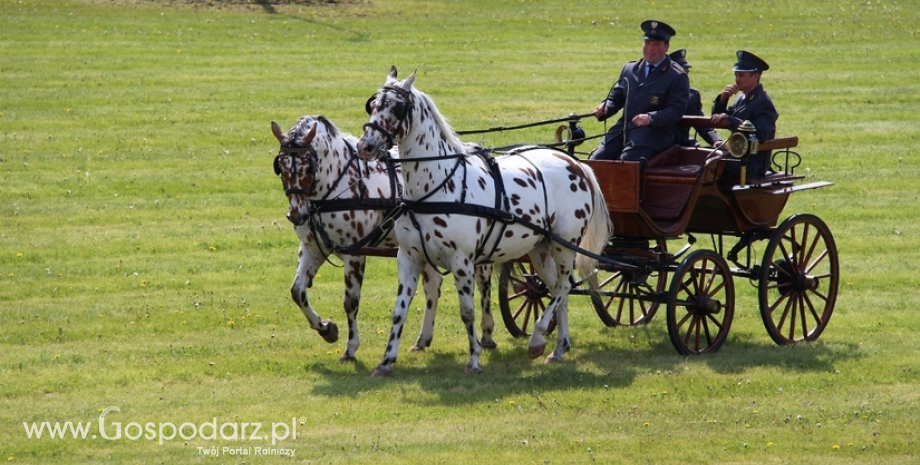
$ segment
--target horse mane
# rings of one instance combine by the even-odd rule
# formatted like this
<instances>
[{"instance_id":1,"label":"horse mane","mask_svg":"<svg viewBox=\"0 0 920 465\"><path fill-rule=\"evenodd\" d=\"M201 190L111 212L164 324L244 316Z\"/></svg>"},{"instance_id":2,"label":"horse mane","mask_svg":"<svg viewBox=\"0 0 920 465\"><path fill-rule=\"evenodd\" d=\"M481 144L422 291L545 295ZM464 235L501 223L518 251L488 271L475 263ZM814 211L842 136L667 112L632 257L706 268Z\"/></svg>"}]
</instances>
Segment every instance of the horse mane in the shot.
<instances>
[{"instance_id":1,"label":"horse mane","mask_svg":"<svg viewBox=\"0 0 920 465\"><path fill-rule=\"evenodd\" d=\"M321 124L326 133L331 137L337 137L340 133L340 131L335 124L322 115L318 115L316 116L302 116L289 131L289 137L294 138L298 138L306 133L311 127L311 123L315 121L317 124Z\"/></svg>"},{"instance_id":2,"label":"horse mane","mask_svg":"<svg viewBox=\"0 0 920 465\"><path fill-rule=\"evenodd\" d=\"M440 112L432 99L428 95L423 92L418 90L413 87L412 91L417 99L421 100L422 104L428 107L430 113L443 138L458 153L463 153L465 145L463 141L459 139L455 131L450 125L445 116Z\"/></svg>"}]
</instances>

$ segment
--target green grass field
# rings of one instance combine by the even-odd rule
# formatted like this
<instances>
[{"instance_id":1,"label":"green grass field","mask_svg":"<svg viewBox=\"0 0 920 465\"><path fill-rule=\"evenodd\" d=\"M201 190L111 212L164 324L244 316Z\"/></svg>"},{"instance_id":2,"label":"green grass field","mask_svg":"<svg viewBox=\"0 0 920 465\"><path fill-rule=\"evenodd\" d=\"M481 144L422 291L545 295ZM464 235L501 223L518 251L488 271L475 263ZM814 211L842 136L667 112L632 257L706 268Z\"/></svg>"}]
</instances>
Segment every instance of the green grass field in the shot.
<instances>
[{"instance_id":1,"label":"green grass field","mask_svg":"<svg viewBox=\"0 0 920 465\"><path fill-rule=\"evenodd\" d=\"M574 2L534 1L366 1L308 4L62 0L0 0L0 431L0 459L12 463L535 463L916 464L920 402L920 215L917 211L920 137L920 3L909 0ZM416 87L430 95L457 130L519 124L591 111L605 95L623 63L641 57L640 21L654 17L676 26L670 49L688 48L692 83L708 102L730 81L735 50L751 49L771 64L762 81L779 108L778 136L798 135L808 178L835 181L834 187L794 194L783 217L799 212L815 213L831 226L841 256L841 287L834 316L819 342L793 347L774 346L761 324L754 287L738 278L736 315L729 340L718 354L687 358L675 355L662 314L644 327L604 328L583 296L571 298L573 348L561 365L528 360L525 343L496 328L498 350L483 354L483 375L463 375L467 349L453 287L447 280L433 346L423 354L407 352L420 326L421 309L413 309L392 379L370 378L386 344L396 284L394 259L370 258L360 321L362 341L358 364L338 364L344 341L327 345L311 330L288 294L296 263L297 238L285 218L288 203L270 165L278 147L269 122L288 128L302 115L323 114L349 133L360 134L365 100L381 86L391 64L405 76L417 69ZM341 271L326 264L309 295L318 312L344 326ZM552 141L552 126L471 138L485 145ZM29 424L92 422L85 438L29 434ZM256 449L294 449L293 456L259 455ZM582 122L589 135L605 131L603 123Z\"/></svg>"}]
</instances>

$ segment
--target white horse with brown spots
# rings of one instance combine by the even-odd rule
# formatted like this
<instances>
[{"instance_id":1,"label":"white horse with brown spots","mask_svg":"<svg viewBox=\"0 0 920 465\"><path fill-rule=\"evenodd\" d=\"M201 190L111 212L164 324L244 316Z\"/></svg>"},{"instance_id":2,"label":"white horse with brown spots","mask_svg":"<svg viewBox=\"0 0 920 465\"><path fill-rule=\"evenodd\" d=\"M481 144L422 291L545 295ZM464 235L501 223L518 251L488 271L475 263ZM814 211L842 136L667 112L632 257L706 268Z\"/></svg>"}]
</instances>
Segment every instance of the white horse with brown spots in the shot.
<instances>
[{"instance_id":1,"label":"white horse with brown spots","mask_svg":"<svg viewBox=\"0 0 920 465\"><path fill-rule=\"evenodd\" d=\"M297 271L291 287L291 296L306 317L311 327L330 343L337 342L339 331L335 323L319 318L306 295L320 267L334 254L344 267L345 287L343 303L348 322L348 340L340 362L353 361L360 342L357 319L365 267L365 257L346 249L366 240L368 246L395 248L397 243L390 229L377 229L389 211L395 209L401 178L397 172L391 177L384 163L357 159L355 151L356 137L343 133L327 119L321 116L303 116L285 135L276 123L272 122L272 133L280 143L280 149L274 160L274 171L281 179L289 201L288 219L293 224L300 241ZM422 329L412 350L422 350L430 345L433 337L433 329L442 276L433 268L429 267L424 270L426 301ZM477 268L483 311L483 346L490 348L496 347L491 335L494 325L490 310L491 266Z\"/></svg>"},{"instance_id":2,"label":"white horse with brown spots","mask_svg":"<svg viewBox=\"0 0 920 465\"><path fill-rule=\"evenodd\" d=\"M567 317L567 301L576 265L576 252L570 246L577 243L584 250L598 255L609 240L611 228L606 206L593 172L585 165L557 150L535 147L497 158L488 153L466 154L462 143L428 96L414 88L415 73L401 83L393 66L383 86L368 106L371 116L357 147L359 156L367 161L385 157L394 143L398 145L405 190L401 217L396 220L395 232L399 245L398 255L399 285L390 336L383 359L374 372L374 376L387 376L396 360L401 332L422 271L429 263L453 272L459 296L461 317L468 333L470 358L465 371L478 374L481 348L474 330L473 269L478 264L511 261L527 255L550 290L552 297L529 342L529 356L534 359L544 353L546 344L545 333L555 313L559 340L546 362L559 362L571 345ZM589 277L597 262L589 256L577 253L579 273Z\"/></svg>"}]
</instances>

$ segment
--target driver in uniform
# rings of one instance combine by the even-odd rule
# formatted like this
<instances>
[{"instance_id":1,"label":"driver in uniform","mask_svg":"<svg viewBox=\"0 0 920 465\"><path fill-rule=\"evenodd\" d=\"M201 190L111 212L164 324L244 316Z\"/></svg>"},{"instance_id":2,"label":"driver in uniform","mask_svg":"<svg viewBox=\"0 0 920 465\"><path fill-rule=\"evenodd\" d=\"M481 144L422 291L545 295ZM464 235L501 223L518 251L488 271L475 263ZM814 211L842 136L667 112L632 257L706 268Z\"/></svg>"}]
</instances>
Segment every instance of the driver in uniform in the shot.
<instances>
[{"instance_id":1,"label":"driver in uniform","mask_svg":"<svg viewBox=\"0 0 920 465\"><path fill-rule=\"evenodd\" d=\"M622 160L641 161L643 168L652 156L674 145L679 122L684 114L690 94L689 78L683 69L668 57L670 38L677 34L672 27L662 21L648 20L640 24L644 34L643 59L627 63L622 69L616 83L602 102L594 109L594 114L599 121L604 121L623 109L621 117L609 130L590 157L596 160Z\"/></svg>"}]
</instances>

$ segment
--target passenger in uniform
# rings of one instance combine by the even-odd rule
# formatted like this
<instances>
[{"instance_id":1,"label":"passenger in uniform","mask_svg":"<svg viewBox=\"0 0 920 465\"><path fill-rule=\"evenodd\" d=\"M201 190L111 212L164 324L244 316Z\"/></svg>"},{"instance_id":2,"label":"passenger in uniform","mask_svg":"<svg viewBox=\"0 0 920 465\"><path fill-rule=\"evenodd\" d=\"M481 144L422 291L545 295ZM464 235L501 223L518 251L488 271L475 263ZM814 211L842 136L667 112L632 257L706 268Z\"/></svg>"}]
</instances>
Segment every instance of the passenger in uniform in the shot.
<instances>
[{"instance_id":1,"label":"passenger in uniform","mask_svg":"<svg viewBox=\"0 0 920 465\"><path fill-rule=\"evenodd\" d=\"M643 59L627 63L622 69L616 83L607 96L595 109L594 115L602 122L622 110L621 117L610 129L592 154L591 159L608 160L624 160L643 161L643 167L651 157L674 145L678 123L686 109L689 98L689 78L681 67L671 61L667 54L671 37L677 34L673 28L661 21L647 20L640 25L644 34Z\"/></svg>"},{"instance_id":2,"label":"passenger in uniform","mask_svg":"<svg viewBox=\"0 0 920 465\"><path fill-rule=\"evenodd\" d=\"M755 126L758 142L762 143L775 137L776 121L779 115L771 99L760 82L762 73L769 69L769 65L763 60L750 52L741 50L736 53L737 61L733 67L735 78L734 84L726 85L721 94L716 97L713 104L711 121L715 124L727 119L730 130L734 133L745 120L750 121ZM747 166L747 177L758 178L765 176L769 163L770 151L762 151L748 157ZM740 165L736 163L727 165L724 174L739 176ZM736 93L740 93L731 106L727 105L729 100Z\"/></svg>"},{"instance_id":3,"label":"passenger in uniform","mask_svg":"<svg viewBox=\"0 0 920 465\"><path fill-rule=\"evenodd\" d=\"M690 92L688 104L685 113L686 116L705 116L703 109L700 91L690 85ZM690 137L691 128L687 127L679 126L675 143L682 146L695 147L700 145L695 137ZM710 147L723 140L714 128L696 128L696 132ZM669 55L670 59L682 67L688 75L692 66L686 59L687 52L686 49L681 49Z\"/></svg>"}]
</instances>

